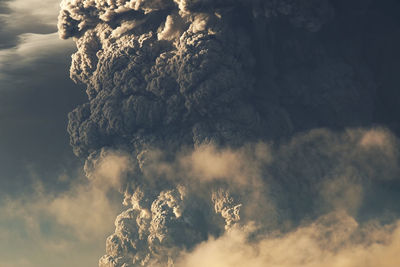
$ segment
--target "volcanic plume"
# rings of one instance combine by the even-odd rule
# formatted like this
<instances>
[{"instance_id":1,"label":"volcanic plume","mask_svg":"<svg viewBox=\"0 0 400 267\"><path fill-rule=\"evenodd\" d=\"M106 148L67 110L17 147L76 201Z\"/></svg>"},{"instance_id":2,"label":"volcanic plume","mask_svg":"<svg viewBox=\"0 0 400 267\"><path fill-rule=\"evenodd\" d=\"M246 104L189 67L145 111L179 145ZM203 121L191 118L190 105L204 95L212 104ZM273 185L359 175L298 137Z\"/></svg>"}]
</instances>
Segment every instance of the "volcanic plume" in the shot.
<instances>
[{"instance_id":1,"label":"volcanic plume","mask_svg":"<svg viewBox=\"0 0 400 267\"><path fill-rule=\"evenodd\" d=\"M326 250L333 251L348 243L349 235L362 236L362 222L383 219L381 207L385 206L392 217L400 210L392 204L394 195L382 193L387 184L398 185L398 139L389 129L372 125L376 120L375 110L378 84L369 65L354 50L346 51L325 40L325 35L341 36L331 26L346 7L328 0L293 1L288 0L62 0L58 26L60 37L74 39L79 50L72 56L71 77L75 82L85 84L89 101L69 113L68 131L75 154L85 160L85 169L89 178L97 163L116 151L130 155L130 167L117 183L127 209L117 217L115 233L107 239L106 255L100 259L99 266L194 266L191 259L209 243L227 239L233 247L238 238L264 251L279 231L280 235L298 236L290 232L318 228L318 243L330 231L342 235L350 224L352 232ZM272 257L252 255L256 260L251 266L265 266ZM361 10L366 10L372 1L354 1ZM215 266L244 266L239 262L228 261ZM314 222L308 229L302 225L307 222ZM340 228L345 219L346 228ZM373 243L379 240L365 238Z\"/></svg>"}]
</instances>

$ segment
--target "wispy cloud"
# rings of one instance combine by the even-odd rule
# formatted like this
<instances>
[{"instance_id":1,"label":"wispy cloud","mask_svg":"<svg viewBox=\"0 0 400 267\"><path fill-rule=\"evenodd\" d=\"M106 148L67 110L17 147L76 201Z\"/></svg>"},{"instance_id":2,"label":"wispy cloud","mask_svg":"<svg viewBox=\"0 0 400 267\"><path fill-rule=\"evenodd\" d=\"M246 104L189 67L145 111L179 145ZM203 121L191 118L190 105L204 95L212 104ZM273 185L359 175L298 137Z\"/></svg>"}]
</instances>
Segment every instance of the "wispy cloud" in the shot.
<instances>
[{"instance_id":1,"label":"wispy cloud","mask_svg":"<svg viewBox=\"0 0 400 267\"><path fill-rule=\"evenodd\" d=\"M400 265L398 254L400 247L400 221L386 226L369 225L362 227L350 216L345 213L331 213L320 218L314 222L287 233L276 233L252 239L252 233L256 228L250 225L231 229L218 239L213 238L201 244L192 252L183 254L177 266L182 267L188 266L193 267L201 266L218 267L238 267L242 266L255 267L269 266L274 267L362 267L395 267Z\"/></svg>"},{"instance_id":2,"label":"wispy cloud","mask_svg":"<svg viewBox=\"0 0 400 267\"><path fill-rule=\"evenodd\" d=\"M0 231L2 254L0 265L8 267L15 266L79 266L84 262L92 262L88 265L94 265L104 249L103 241L112 231L114 219L120 210L119 205L122 199L115 194L118 187L119 179L122 179L123 175L130 170L129 158L125 155L110 152L100 158L94 167L87 170L90 180L85 177L75 178L69 189L60 193L49 192L44 189L41 182L37 181L33 195L18 196L3 198L0 203ZM67 177L59 177L60 180ZM73 256L69 256L72 252Z\"/></svg>"}]
</instances>

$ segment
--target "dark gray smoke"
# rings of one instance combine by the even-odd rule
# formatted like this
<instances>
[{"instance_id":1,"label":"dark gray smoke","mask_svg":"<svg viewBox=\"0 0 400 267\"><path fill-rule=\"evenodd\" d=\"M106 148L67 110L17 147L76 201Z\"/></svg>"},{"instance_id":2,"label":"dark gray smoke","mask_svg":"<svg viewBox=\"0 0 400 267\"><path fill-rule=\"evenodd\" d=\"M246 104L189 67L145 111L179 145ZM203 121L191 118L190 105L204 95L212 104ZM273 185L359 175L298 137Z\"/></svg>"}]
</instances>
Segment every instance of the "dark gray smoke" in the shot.
<instances>
[{"instance_id":1,"label":"dark gray smoke","mask_svg":"<svg viewBox=\"0 0 400 267\"><path fill-rule=\"evenodd\" d=\"M379 208L393 202L393 194L382 194L387 184L396 184L395 178L399 175L397 138L385 128L362 128L376 122L376 101L379 86L370 67L355 49L342 49L326 39L326 35L342 37L333 26L336 20L344 21L343 1L243 0L107 0L62 0L58 26L61 38L75 38L78 50L72 57L71 78L75 81L87 85L88 102L70 113L68 129L75 154L86 160L86 166L91 166L105 149L129 152L133 160L133 170L120 184L128 209L117 217L115 233L107 239L106 255L100 259L100 266L173 266L182 252L190 251L211 236L218 237L236 225L254 223L262 226L258 231L263 234L273 230L289 231L306 220L313 220L323 214L340 209L362 220L381 217ZM371 1L352 1L361 13L368 9ZM389 207L390 212L399 212L397 207Z\"/></svg>"}]
</instances>

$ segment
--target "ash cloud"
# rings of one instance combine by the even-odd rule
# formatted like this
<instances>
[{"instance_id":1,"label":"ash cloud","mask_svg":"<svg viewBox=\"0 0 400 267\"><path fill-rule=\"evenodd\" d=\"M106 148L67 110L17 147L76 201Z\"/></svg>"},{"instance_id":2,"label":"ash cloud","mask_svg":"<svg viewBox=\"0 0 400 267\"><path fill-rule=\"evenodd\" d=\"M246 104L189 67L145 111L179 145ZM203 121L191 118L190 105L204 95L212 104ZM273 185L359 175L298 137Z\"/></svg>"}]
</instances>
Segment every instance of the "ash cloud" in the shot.
<instances>
[{"instance_id":1,"label":"ash cloud","mask_svg":"<svg viewBox=\"0 0 400 267\"><path fill-rule=\"evenodd\" d=\"M220 240L233 238L231 244L251 236L262 251L265 237L277 230L291 237L291 232L302 231L304 222L314 221L317 226L319 217L340 211L343 218L361 224L375 219L379 225L391 224L400 211L393 204L396 194L387 192L387 185L399 188L398 139L388 128L371 126L377 122L376 102L379 97L379 77L355 48L344 49L327 40L326 36L343 37L334 25L346 19L346 4L329 1L278 1L188 0L74 1L64 0L61 4L58 27L61 38L73 38L79 50L72 57L70 74L72 79L87 86L88 102L70 112L68 130L74 153L86 161L86 169L93 167L106 151L120 151L129 157L130 173L117 181L105 182L118 187L128 208L117 217L115 233L107 239L106 255L100 259L99 266L180 266L208 249L208 244L218 247ZM374 3L356 1L361 10L366 10ZM261 262L250 266L266 265L269 260L261 257ZM244 227L256 225L256 230L250 234ZM223 266L240 263L226 262Z\"/></svg>"},{"instance_id":2,"label":"ash cloud","mask_svg":"<svg viewBox=\"0 0 400 267\"><path fill-rule=\"evenodd\" d=\"M210 145L203 145L193 150L179 151L174 159L168 158L167 153L159 150L148 150L145 157L140 160L141 177L149 183L159 183L160 177L165 184L157 191L157 185L136 187L134 192L126 191L124 203L128 209L117 217L115 233L107 239L107 253L100 261L100 266L169 266L194 266L197 260L200 264L220 266L241 266L245 260L252 266L263 266L267 264L281 265L285 255L279 254L279 250L267 252L267 247L276 247L281 241L280 249L289 251L293 266L300 265L313 251L318 254L303 266L310 266L349 259L353 250L362 255L376 255L376 262L384 261L388 252L388 266L394 266L399 263L391 253L396 247L397 220L400 210L396 206L396 192L386 192L384 188L389 184L399 186L399 147L397 138L386 129L355 129L337 133L324 129L320 129L297 135L289 141L278 146L262 143L248 145L235 149L223 149ZM243 250L244 255L226 259L226 245L235 251ZM302 245L303 239L307 239L305 254L296 254ZM384 234L386 243L380 244L381 240L375 240L377 234ZM321 244L331 244L334 239L337 243L334 247L328 246L318 249ZM359 260L349 261L348 266L359 266ZM335 238L347 234L341 242ZM257 253L246 253L257 247ZM347 222L353 227L349 234ZM215 253L205 257L211 249ZM355 237L358 241L353 243Z\"/></svg>"}]
</instances>

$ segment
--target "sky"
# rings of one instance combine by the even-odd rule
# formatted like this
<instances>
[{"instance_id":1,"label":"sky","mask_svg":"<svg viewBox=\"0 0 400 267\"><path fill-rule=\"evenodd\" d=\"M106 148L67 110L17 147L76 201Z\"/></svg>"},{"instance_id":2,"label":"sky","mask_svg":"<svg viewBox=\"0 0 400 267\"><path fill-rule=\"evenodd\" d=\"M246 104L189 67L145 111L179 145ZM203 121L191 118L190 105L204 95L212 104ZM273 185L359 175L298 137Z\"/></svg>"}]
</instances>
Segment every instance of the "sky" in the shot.
<instances>
[{"instance_id":1,"label":"sky","mask_svg":"<svg viewBox=\"0 0 400 267\"><path fill-rule=\"evenodd\" d=\"M400 76L396 73L400 66L400 35L399 4L395 1L327 0L302 2L261 0L247 1L172 0L112 1L55 0L0 0L0 267L98 266L103 267L156 267L237 266L340 267L399 266L400 197Z\"/></svg>"},{"instance_id":2,"label":"sky","mask_svg":"<svg viewBox=\"0 0 400 267\"><path fill-rule=\"evenodd\" d=\"M82 179L82 163L72 154L67 131L67 115L74 107L85 99L84 90L72 82L69 77L70 56L75 49L73 42L59 39L56 26L60 2L56 0L5 1L0 0L0 162L0 265L5 267L20 266L95 266L104 249L104 242L94 242L83 241L75 231L65 230L65 224L57 224L57 216L53 216L43 208L59 196L71 189L71 184ZM92 233L93 237L102 240L108 235L102 228L100 232ZM112 230L112 219L108 231Z\"/></svg>"},{"instance_id":3,"label":"sky","mask_svg":"<svg viewBox=\"0 0 400 267\"><path fill-rule=\"evenodd\" d=\"M35 168L46 169L53 171L60 168L59 161L48 164L49 159L55 159L54 154L64 157L68 163L67 158L72 158L68 146L68 137L65 131L66 125L65 113L83 98L82 93L68 78L69 54L74 50L73 43L60 41L57 36L56 31L57 10L59 5L57 1L52 1L32 3L38 10L32 9L23 1L2 2L1 51L1 85L2 153L2 175L9 175L16 178L10 179L2 179L2 188L10 186L10 192L21 187L21 182L26 182L24 178L18 180L17 177L23 177L25 171L34 171ZM15 184L10 182L14 180Z\"/></svg>"}]
</instances>

